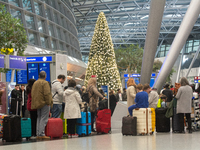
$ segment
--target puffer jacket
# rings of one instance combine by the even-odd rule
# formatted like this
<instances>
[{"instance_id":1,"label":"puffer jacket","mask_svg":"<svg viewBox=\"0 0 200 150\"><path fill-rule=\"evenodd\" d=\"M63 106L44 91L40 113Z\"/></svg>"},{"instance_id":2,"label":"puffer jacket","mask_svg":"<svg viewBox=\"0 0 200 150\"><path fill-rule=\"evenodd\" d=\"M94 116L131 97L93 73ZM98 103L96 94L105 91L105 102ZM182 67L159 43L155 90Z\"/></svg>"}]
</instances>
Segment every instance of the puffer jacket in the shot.
<instances>
[{"instance_id":1,"label":"puffer jacket","mask_svg":"<svg viewBox=\"0 0 200 150\"><path fill-rule=\"evenodd\" d=\"M68 89L64 91L63 96L65 100L65 105L66 103L64 111L64 118L66 119L70 119L81 118L81 115L80 108L79 104L82 104L82 100L78 91L75 89L71 87L68 88Z\"/></svg>"},{"instance_id":2,"label":"puffer jacket","mask_svg":"<svg viewBox=\"0 0 200 150\"><path fill-rule=\"evenodd\" d=\"M31 105L31 109L39 109L45 106L46 105L50 105L51 107L53 106L53 102L52 97L50 86L48 82L46 80L42 79L39 78L37 81L35 81L32 87L31 95L32 99Z\"/></svg>"}]
</instances>

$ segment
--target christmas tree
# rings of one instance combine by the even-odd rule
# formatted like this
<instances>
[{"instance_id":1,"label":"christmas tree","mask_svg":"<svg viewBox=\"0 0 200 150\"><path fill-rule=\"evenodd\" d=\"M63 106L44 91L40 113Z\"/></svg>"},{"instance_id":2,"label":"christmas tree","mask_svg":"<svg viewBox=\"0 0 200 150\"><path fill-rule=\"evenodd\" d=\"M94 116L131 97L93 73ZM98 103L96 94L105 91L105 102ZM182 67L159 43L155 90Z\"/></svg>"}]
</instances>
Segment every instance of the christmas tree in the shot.
<instances>
[{"instance_id":1,"label":"christmas tree","mask_svg":"<svg viewBox=\"0 0 200 150\"><path fill-rule=\"evenodd\" d=\"M102 85L109 85L109 89L112 89L116 91L117 89L122 88L119 72L117 68L114 50L112 41L107 22L106 18L103 12L101 12L98 17L95 28L90 49L88 64L86 71L85 85L87 86L88 81L91 77L92 75L96 75L97 77L97 85L99 89Z\"/></svg>"}]
</instances>

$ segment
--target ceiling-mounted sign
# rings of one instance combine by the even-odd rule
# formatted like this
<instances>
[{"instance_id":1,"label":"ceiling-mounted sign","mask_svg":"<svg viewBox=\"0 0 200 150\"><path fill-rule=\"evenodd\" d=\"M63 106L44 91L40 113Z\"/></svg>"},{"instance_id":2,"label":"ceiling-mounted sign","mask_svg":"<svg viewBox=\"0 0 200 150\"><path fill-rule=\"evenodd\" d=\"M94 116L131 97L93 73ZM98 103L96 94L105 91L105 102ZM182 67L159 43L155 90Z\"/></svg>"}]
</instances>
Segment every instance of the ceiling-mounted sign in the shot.
<instances>
[{"instance_id":1,"label":"ceiling-mounted sign","mask_svg":"<svg viewBox=\"0 0 200 150\"><path fill-rule=\"evenodd\" d=\"M27 57L27 61L26 59L27 63L32 62L30 63L35 62L51 62L52 60L52 56L42 56L38 57Z\"/></svg>"},{"instance_id":2,"label":"ceiling-mounted sign","mask_svg":"<svg viewBox=\"0 0 200 150\"><path fill-rule=\"evenodd\" d=\"M26 57L22 56L16 56L8 55L8 57L6 59L8 58L10 60L5 61L8 62L8 66L6 66L10 69L15 69L26 70L27 68L26 61Z\"/></svg>"},{"instance_id":3,"label":"ceiling-mounted sign","mask_svg":"<svg viewBox=\"0 0 200 150\"><path fill-rule=\"evenodd\" d=\"M1 55L0 53L0 68L4 68L4 55Z\"/></svg>"}]
</instances>

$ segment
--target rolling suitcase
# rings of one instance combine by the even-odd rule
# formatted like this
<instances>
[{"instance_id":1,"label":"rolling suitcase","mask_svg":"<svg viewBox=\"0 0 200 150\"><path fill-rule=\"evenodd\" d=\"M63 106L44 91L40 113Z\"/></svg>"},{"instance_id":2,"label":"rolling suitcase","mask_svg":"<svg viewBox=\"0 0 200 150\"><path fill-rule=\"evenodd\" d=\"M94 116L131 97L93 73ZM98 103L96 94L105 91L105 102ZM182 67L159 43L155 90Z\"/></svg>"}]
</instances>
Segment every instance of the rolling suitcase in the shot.
<instances>
[{"instance_id":1,"label":"rolling suitcase","mask_svg":"<svg viewBox=\"0 0 200 150\"><path fill-rule=\"evenodd\" d=\"M80 136L90 135L91 133L91 113L89 112L81 112L81 118L77 119L76 132L76 133Z\"/></svg>"},{"instance_id":2,"label":"rolling suitcase","mask_svg":"<svg viewBox=\"0 0 200 150\"><path fill-rule=\"evenodd\" d=\"M155 109L153 108L151 108L152 113L151 113L152 127L152 132L156 131L155 130L156 117L155 113Z\"/></svg>"},{"instance_id":3,"label":"rolling suitcase","mask_svg":"<svg viewBox=\"0 0 200 150\"><path fill-rule=\"evenodd\" d=\"M0 114L0 138L3 138L3 121L4 117L8 116L4 114Z\"/></svg>"},{"instance_id":4,"label":"rolling suitcase","mask_svg":"<svg viewBox=\"0 0 200 150\"><path fill-rule=\"evenodd\" d=\"M50 136L51 138L51 139L55 137L57 137L61 138L63 135L63 123L62 119L58 118L49 118L45 129L45 134L46 136Z\"/></svg>"},{"instance_id":5,"label":"rolling suitcase","mask_svg":"<svg viewBox=\"0 0 200 150\"><path fill-rule=\"evenodd\" d=\"M21 136L22 138L26 138L28 140L32 135L31 120L30 118L21 118Z\"/></svg>"},{"instance_id":6,"label":"rolling suitcase","mask_svg":"<svg viewBox=\"0 0 200 150\"><path fill-rule=\"evenodd\" d=\"M174 106L173 110L172 125L172 129L174 133L179 132L183 132L184 130L184 114L183 113L179 114L176 114L176 109Z\"/></svg>"},{"instance_id":7,"label":"rolling suitcase","mask_svg":"<svg viewBox=\"0 0 200 150\"><path fill-rule=\"evenodd\" d=\"M125 135L132 135L136 136L137 134L137 117L123 117L122 120L122 134Z\"/></svg>"},{"instance_id":8,"label":"rolling suitcase","mask_svg":"<svg viewBox=\"0 0 200 150\"><path fill-rule=\"evenodd\" d=\"M64 119L64 112L62 112L61 115L60 119L61 118L63 122L63 134L67 134L67 119Z\"/></svg>"},{"instance_id":9,"label":"rolling suitcase","mask_svg":"<svg viewBox=\"0 0 200 150\"><path fill-rule=\"evenodd\" d=\"M3 140L5 140L7 142L17 142L21 141L21 117L17 115L9 115L5 117L4 116L3 123Z\"/></svg>"},{"instance_id":10,"label":"rolling suitcase","mask_svg":"<svg viewBox=\"0 0 200 150\"><path fill-rule=\"evenodd\" d=\"M96 129L97 133L109 133L111 129L111 110L109 109L105 109L97 111L96 124Z\"/></svg>"},{"instance_id":11,"label":"rolling suitcase","mask_svg":"<svg viewBox=\"0 0 200 150\"><path fill-rule=\"evenodd\" d=\"M170 118L168 118L164 115L166 114L167 108L156 108L155 112L156 110L156 132L170 132Z\"/></svg>"},{"instance_id":12,"label":"rolling suitcase","mask_svg":"<svg viewBox=\"0 0 200 150\"><path fill-rule=\"evenodd\" d=\"M143 135L148 134L152 134L152 127L151 114L152 112L150 108L141 108L137 109L134 109L133 112L133 117L137 117L137 134L141 134Z\"/></svg>"}]
</instances>

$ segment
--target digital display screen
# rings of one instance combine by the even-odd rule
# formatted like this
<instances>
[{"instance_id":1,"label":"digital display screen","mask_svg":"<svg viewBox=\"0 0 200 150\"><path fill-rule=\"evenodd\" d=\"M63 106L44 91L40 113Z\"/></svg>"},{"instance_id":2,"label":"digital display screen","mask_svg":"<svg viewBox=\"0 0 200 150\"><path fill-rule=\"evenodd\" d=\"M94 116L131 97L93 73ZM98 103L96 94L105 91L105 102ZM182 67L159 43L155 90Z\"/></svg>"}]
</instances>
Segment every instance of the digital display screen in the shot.
<instances>
[{"instance_id":1,"label":"digital display screen","mask_svg":"<svg viewBox=\"0 0 200 150\"><path fill-rule=\"evenodd\" d=\"M39 75L38 74L38 63L28 63L28 80L31 79L39 80L38 79Z\"/></svg>"},{"instance_id":2,"label":"digital display screen","mask_svg":"<svg viewBox=\"0 0 200 150\"><path fill-rule=\"evenodd\" d=\"M45 56L41 57L27 57L27 62L47 62L52 61L52 56Z\"/></svg>"},{"instance_id":3,"label":"digital display screen","mask_svg":"<svg viewBox=\"0 0 200 150\"><path fill-rule=\"evenodd\" d=\"M12 70L9 70L6 74L6 82L11 82L11 78ZM16 73L14 73L14 81L12 82L16 82Z\"/></svg>"},{"instance_id":4,"label":"digital display screen","mask_svg":"<svg viewBox=\"0 0 200 150\"><path fill-rule=\"evenodd\" d=\"M19 69L26 70L27 68L26 61L26 57L20 56L9 56L9 68L14 69Z\"/></svg>"},{"instance_id":5,"label":"digital display screen","mask_svg":"<svg viewBox=\"0 0 200 150\"><path fill-rule=\"evenodd\" d=\"M1 55L0 53L0 68L4 68L4 55Z\"/></svg>"},{"instance_id":6,"label":"digital display screen","mask_svg":"<svg viewBox=\"0 0 200 150\"><path fill-rule=\"evenodd\" d=\"M27 70L20 70L18 71L17 72L17 84L27 84L28 83L27 76Z\"/></svg>"},{"instance_id":7,"label":"digital display screen","mask_svg":"<svg viewBox=\"0 0 200 150\"><path fill-rule=\"evenodd\" d=\"M39 63L39 72L44 71L45 71L47 76L46 77L46 81L50 82L50 64L48 63Z\"/></svg>"}]
</instances>

